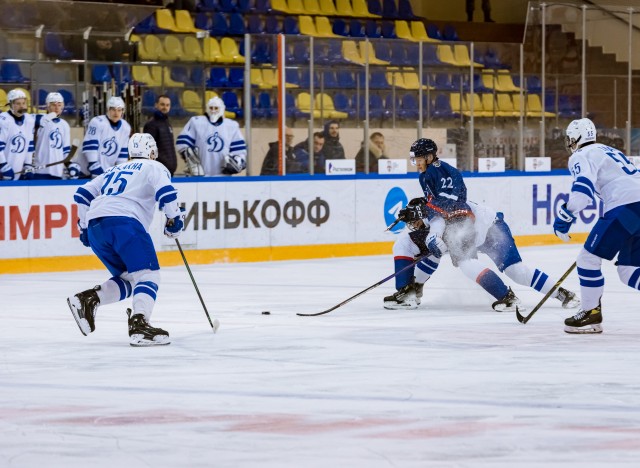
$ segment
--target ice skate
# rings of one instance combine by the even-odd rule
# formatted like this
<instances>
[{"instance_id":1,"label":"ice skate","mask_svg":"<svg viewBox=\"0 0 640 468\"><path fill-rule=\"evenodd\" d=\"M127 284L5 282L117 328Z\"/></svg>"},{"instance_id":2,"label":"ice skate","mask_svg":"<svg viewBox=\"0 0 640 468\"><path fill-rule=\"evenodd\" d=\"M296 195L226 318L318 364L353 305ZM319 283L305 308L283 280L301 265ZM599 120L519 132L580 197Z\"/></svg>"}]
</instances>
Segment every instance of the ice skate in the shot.
<instances>
[{"instance_id":1,"label":"ice skate","mask_svg":"<svg viewBox=\"0 0 640 468\"><path fill-rule=\"evenodd\" d=\"M576 294L570 291L563 288L559 288L556 297L562 304L562 308L569 309L575 308L580 306L580 301Z\"/></svg>"},{"instance_id":2,"label":"ice skate","mask_svg":"<svg viewBox=\"0 0 640 468\"><path fill-rule=\"evenodd\" d=\"M515 295L511 288L508 288L507 294L501 299L493 303L492 306L493 309L498 312L515 312L517 307L520 312L524 312L527 310L521 306L521 302Z\"/></svg>"},{"instance_id":3,"label":"ice skate","mask_svg":"<svg viewBox=\"0 0 640 468\"><path fill-rule=\"evenodd\" d=\"M601 305L599 304L596 308L586 311L581 309L575 316L565 319L565 332L572 334L581 334L602 333L602 328L601 324L602 320Z\"/></svg>"},{"instance_id":4,"label":"ice skate","mask_svg":"<svg viewBox=\"0 0 640 468\"><path fill-rule=\"evenodd\" d=\"M418 286L414 283L410 283L402 288L392 295L388 296L384 298L384 308L391 310L411 310L416 309L420 303L420 299L417 294L418 288L420 296L422 296L422 285Z\"/></svg>"},{"instance_id":5,"label":"ice skate","mask_svg":"<svg viewBox=\"0 0 640 468\"><path fill-rule=\"evenodd\" d=\"M127 309L130 343L131 346L138 347L165 345L170 344L169 333L163 329L152 327L146 320L143 314L138 314L132 315L132 309Z\"/></svg>"},{"instance_id":6,"label":"ice skate","mask_svg":"<svg viewBox=\"0 0 640 468\"><path fill-rule=\"evenodd\" d=\"M100 302L97 292L101 287L97 286L93 288L79 293L66 299L73 316L83 335L87 335L95 330L95 315Z\"/></svg>"}]
</instances>

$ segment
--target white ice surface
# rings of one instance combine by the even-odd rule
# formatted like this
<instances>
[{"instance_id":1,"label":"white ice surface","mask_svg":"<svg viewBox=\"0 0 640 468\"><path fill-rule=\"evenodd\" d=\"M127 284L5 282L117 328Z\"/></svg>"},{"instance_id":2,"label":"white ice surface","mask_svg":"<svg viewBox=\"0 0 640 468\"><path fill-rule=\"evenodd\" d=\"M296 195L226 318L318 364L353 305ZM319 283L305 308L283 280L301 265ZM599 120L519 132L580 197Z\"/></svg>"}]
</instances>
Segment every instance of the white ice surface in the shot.
<instances>
[{"instance_id":1,"label":"white ice surface","mask_svg":"<svg viewBox=\"0 0 640 468\"><path fill-rule=\"evenodd\" d=\"M392 257L380 256L248 264L193 265L192 269L212 316L219 319L222 327L214 336L184 267L164 268L153 323L171 332L171 346L135 349L129 346L124 302L100 308L95 333L82 337L66 305L67 296L106 280L106 271L0 276L0 467L274 467L623 466L640 466L640 295L619 282L613 265L605 262L604 334L579 336L564 334L562 320L575 312L563 310L551 299L524 327L511 315L491 311L492 298L453 268L448 258L427 286L421 310L397 312L382 309L382 297L394 291L393 280L323 317L298 317L294 313L322 311L391 274ZM578 254L577 245L521 249L526 262L558 277ZM513 288L531 310L543 295L517 285ZM565 285L577 291L577 275L572 273Z\"/></svg>"}]
</instances>

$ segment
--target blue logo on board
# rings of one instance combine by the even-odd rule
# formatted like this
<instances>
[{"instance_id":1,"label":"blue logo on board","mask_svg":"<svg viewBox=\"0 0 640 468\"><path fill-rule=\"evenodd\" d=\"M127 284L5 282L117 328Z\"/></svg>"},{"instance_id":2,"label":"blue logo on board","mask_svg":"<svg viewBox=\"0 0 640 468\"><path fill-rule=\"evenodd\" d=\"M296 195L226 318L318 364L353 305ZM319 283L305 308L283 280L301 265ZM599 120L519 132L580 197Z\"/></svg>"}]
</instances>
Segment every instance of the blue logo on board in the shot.
<instances>
[{"instance_id":1,"label":"blue logo on board","mask_svg":"<svg viewBox=\"0 0 640 468\"><path fill-rule=\"evenodd\" d=\"M384 204L384 218L386 226L388 226L394 222L397 218L398 211L402 209L408 203L408 198L403 190L399 187L394 187L387 194ZM390 230L392 233L398 233L403 230L405 226L405 222L400 222Z\"/></svg>"}]
</instances>

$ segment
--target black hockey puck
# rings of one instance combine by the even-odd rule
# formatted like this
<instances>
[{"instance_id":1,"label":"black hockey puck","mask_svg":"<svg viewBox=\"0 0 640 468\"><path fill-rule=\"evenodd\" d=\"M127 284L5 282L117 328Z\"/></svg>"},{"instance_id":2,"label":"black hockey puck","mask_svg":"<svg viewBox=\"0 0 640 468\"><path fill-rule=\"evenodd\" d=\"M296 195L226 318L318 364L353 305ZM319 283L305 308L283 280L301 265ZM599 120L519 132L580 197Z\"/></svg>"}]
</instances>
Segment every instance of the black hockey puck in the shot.
<instances>
[{"instance_id":1,"label":"black hockey puck","mask_svg":"<svg viewBox=\"0 0 640 468\"><path fill-rule=\"evenodd\" d=\"M262 311L262 315L269 315L272 313L269 311Z\"/></svg>"}]
</instances>

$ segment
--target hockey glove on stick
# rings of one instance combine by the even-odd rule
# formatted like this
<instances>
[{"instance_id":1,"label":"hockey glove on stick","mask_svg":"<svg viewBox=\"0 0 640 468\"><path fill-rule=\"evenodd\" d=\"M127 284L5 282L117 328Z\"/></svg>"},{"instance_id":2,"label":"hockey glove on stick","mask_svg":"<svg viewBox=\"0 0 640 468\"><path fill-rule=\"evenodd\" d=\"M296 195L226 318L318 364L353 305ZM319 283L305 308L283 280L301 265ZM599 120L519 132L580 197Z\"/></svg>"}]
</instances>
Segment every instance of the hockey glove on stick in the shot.
<instances>
[{"instance_id":1,"label":"hockey glove on stick","mask_svg":"<svg viewBox=\"0 0 640 468\"><path fill-rule=\"evenodd\" d=\"M167 219L164 230L165 235L170 238L177 238L181 233L184 227L184 222L185 216L184 211L181 207L181 212L177 217Z\"/></svg>"},{"instance_id":2,"label":"hockey glove on stick","mask_svg":"<svg viewBox=\"0 0 640 468\"><path fill-rule=\"evenodd\" d=\"M570 236L568 235L571 225L576 219L576 218L567 208L565 203L558 207L557 216L555 220L553 225L554 233L557 237L566 242L570 241Z\"/></svg>"},{"instance_id":3,"label":"hockey glove on stick","mask_svg":"<svg viewBox=\"0 0 640 468\"><path fill-rule=\"evenodd\" d=\"M6 162L1 164L0 165L1 179L4 180L13 180L15 176L15 174L11 166Z\"/></svg>"},{"instance_id":4,"label":"hockey glove on stick","mask_svg":"<svg viewBox=\"0 0 640 468\"><path fill-rule=\"evenodd\" d=\"M20 180L32 180L34 177L35 170L33 165L29 164L24 164L22 172L20 176Z\"/></svg>"},{"instance_id":5,"label":"hockey glove on stick","mask_svg":"<svg viewBox=\"0 0 640 468\"><path fill-rule=\"evenodd\" d=\"M427 247L430 253L436 258L440 258L446 253L448 249L445 243L441 237L435 235L431 235L426 241Z\"/></svg>"},{"instance_id":6,"label":"hockey glove on stick","mask_svg":"<svg viewBox=\"0 0 640 468\"><path fill-rule=\"evenodd\" d=\"M226 155L224 165L222 169L222 173L226 175L231 175L239 173L246 168L246 164L245 159L238 155Z\"/></svg>"},{"instance_id":7,"label":"hockey glove on stick","mask_svg":"<svg viewBox=\"0 0 640 468\"><path fill-rule=\"evenodd\" d=\"M419 220L423 219L427 217L426 206L423 199L418 198L411 200L407 206L398 212L398 219L405 222L410 222Z\"/></svg>"},{"instance_id":8,"label":"hockey glove on stick","mask_svg":"<svg viewBox=\"0 0 640 468\"><path fill-rule=\"evenodd\" d=\"M98 161L91 163L88 164L88 169L90 173L92 178L94 178L104 173L104 169L103 169Z\"/></svg>"}]
</instances>

